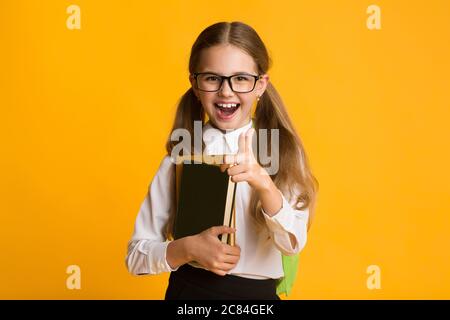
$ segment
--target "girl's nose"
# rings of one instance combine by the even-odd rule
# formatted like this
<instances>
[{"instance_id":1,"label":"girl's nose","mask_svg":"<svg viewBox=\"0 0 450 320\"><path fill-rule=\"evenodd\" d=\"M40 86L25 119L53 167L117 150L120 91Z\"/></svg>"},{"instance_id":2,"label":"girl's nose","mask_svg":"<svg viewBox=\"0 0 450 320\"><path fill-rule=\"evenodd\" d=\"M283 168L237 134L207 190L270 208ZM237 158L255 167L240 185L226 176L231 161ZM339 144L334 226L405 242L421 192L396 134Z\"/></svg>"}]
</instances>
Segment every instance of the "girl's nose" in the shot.
<instances>
[{"instance_id":1,"label":"girl's nose","mask_svg":"<svg viewBox=\"0 0 450 320\"><path fill-rule=\"evenodd\" d=\"M234 93L231 89L230 85L229 85L228 81L224 80L221 87L219 91L219 94L223 96L232 96Z\"/></svg>"}]
</instances>

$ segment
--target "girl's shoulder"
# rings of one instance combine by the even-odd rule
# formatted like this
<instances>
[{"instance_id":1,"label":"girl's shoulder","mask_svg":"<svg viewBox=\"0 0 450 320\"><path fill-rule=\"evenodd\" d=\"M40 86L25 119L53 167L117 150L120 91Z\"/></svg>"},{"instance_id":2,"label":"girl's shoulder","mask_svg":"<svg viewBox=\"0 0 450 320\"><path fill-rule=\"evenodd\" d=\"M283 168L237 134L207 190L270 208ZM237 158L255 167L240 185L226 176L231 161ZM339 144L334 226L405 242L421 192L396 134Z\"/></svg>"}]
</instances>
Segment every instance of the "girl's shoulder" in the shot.
<instances>
[{"instance_id":1,"label":"girl's shoulder","mask_svg":"<svg viewBox=\"0 0 450 320\"><path fill-rule=\"evenodd\" d=\"M175 165L173 161L171 156L167 155L165 155L160 162L156 174L156 176L165 176L172 173L173 170L174 172Z\"/></svg>"}]
</instances>

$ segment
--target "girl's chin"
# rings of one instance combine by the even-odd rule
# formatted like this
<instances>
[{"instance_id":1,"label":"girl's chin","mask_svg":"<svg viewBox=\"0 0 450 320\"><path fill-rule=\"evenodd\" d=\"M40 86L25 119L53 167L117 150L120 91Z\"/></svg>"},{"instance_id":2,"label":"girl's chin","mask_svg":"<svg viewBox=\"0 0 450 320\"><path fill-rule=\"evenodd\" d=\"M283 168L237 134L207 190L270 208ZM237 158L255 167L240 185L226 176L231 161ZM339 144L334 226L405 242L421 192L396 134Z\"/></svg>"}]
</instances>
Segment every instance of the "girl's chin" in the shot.
<instances>
[{"instance_id":1,"label":"girl's chin","mask_svg":"<svg viewBox=\"0 0 450 320\"><path fill-rule=\"evenodd\" d=\"M241 121L240 119L236 117L236 118L231 121L221 121L220 119L214 118L213 121L214 125L219 129L224 130L231 130L239 128L245 126L248 122L248 118L245 118L247 119Z\"/></svg>"}]
</instances>

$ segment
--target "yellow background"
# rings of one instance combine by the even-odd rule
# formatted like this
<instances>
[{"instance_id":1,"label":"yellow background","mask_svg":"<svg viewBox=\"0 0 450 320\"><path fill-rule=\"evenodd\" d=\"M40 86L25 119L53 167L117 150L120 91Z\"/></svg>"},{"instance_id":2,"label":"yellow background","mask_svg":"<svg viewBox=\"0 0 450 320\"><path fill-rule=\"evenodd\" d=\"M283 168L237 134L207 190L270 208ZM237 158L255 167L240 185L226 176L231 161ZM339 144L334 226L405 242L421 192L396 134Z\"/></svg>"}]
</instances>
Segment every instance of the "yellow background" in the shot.
<instances>
[{"instance_id":1,"label":"yellow background","mask_svg":"<svg viewBox=\"0 0 450 320\"><path fill-rule=\"evenodd\" d=\"M279 91L302 138L320 186L318 210L301 261L292 299L434 299L450 298L449 164L449 48L450 30L448 21L449 1L251 1L86 1L25 1L1 0L0 5L0 133L1 139L0 220L0 298L43 299L162 299L165 291L168 274L148 277L134 277L127 273L124 260L136 215L152 178L164 154L164 144L172 123L176 102L189 86L187 68L190 48L198 34L207 26L218 21L244 21L256 29L270 50L274 63L269 75ZM373 3L381 7L382 30L368 30L366 8ZM66 9L72 3L81 7L81 30L68 30ZM66 268L73 263L81 268L81 290L68 290ZM369 290L366 285L368 265L378 265L381 269L381 290Z\"/></svg>"}]
</instances>

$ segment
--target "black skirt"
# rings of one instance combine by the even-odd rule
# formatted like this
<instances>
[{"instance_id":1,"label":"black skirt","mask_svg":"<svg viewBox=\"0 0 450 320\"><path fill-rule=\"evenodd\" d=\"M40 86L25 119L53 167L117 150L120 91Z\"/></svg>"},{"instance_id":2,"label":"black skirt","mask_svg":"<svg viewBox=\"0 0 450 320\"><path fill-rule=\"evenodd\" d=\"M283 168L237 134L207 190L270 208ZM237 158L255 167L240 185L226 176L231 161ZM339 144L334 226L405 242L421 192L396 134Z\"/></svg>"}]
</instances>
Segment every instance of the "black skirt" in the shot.
<instances>
[{"instance_id":1,"label":"black skirt","mask_svg":"<svg viewBox=\"0 0 450 320\"><path fill-rule=\"evenodd\" d=\"M220 276L209 271L185 264L176 271L172 272L169 279L169 284L165 296L165 300L189 300L193 299L204 300L280 300L276 293L277 279L266 279L262 280L245 278L237 276L231 275Z\"/></svg>"}]
</instances>

